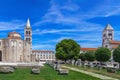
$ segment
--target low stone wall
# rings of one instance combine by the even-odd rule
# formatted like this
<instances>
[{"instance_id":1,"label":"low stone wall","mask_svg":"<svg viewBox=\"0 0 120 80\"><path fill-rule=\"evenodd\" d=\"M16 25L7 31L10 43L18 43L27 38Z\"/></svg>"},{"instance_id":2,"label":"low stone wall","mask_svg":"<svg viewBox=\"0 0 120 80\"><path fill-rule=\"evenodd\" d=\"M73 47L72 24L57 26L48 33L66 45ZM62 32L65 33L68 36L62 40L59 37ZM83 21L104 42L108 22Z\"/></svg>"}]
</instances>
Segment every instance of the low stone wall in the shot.
<instances>
[{"instance_id":1,"label":"low stone wall","mask_svg":"<svg viewBox=\"0 0 120 80\"><path fill-rule=\"evenodd\" d=\"M10 63L4 62L0 62L0 66L7 66L20 67L32 67L36 66L40 67L44 66L44 64L39 62L40 63Z\"/></svg>"}]
</instances>

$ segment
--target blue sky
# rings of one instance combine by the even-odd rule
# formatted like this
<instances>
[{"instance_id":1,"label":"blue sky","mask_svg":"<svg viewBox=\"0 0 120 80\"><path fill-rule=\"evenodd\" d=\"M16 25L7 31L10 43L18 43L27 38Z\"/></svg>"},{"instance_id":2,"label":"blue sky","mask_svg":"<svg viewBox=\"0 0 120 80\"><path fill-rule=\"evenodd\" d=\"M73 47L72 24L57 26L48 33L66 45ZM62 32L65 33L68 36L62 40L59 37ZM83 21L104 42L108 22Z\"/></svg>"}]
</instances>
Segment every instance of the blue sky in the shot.
<instances>
[{"instance_id":1,"label":"blue sky","mask_svg":"<svg viewBox=\"0 0 120 80\"><path fill-rule=\"evenodd\" d=\"M19 32L22 36L23 38L24 33L24 29L28 16L30 19L31 25L33 32L33 49L48 50L54 50L57 43L63 39L73 39L79 43L81 47L97 47L101 46L102 42L102 31L108 23L111 24L115 31L115 40L120 40L120 0L0 0L0 38L6 38L8 33L15 30L15 31Z\"/></svg>"}]
</instances>

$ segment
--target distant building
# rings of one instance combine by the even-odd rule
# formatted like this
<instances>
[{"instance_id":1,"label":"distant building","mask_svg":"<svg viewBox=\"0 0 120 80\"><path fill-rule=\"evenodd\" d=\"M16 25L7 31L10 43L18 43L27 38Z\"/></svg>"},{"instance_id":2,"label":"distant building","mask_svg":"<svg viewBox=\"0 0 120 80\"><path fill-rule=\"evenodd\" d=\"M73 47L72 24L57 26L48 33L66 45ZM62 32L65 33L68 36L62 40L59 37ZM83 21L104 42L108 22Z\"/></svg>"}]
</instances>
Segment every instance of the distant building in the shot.
<instances>
[{"instance_id":1,"label":"distant building","mask_svg":"<svg viewBox=\"0 0 120 80\"><path fill-rule=\"evenodd\" d=\"M113 61L113 53L114 49L118 47L120 45L120 41L118 41L114 40L114 30L110 24L107 24L107 25L103 31L102 38L102 47L105 47L110 49L112 53L111 55L111 59L109 60Z\"/></svg>"},{"instance_id":2,"label":"distant building","mask_svg":"<svg viewBox=\"0 0 120 80\"><path fill-rule=\"evenodd\" d=\"M88 51L96 51L98 49L96 48L81 48L80 51L80 53L84 53Z\"/></svg>"},{"instance_id":3,"label":"distant building","mask_svg":"<svg viewBox=\"0 0 120 80\"><path fill-rule=\"evenodd\" d=\"M120 45L120 41L115 41L114 38L114 30L110 24L108 24L103 31L102 38L102 47L105 47L110 49L111 50L115 49L116 48Z\"/></svg>"},{"instance_id":4,"label":"distant building","mask_svg":"<svg viewBox=\"0 0 120 80\"><path fill-rule=\"evenodd\" d=\"M120 45L120 41L118 41L114 40L114 30L110 24L107 24L107 25L103 31L102 34L102 47L105 47L110 49L111 51L118 47ZM88 51L93 51L97 49L98 48L81 48L81 52Z\"/></svg>"},{"instance_id":5,"label":"distant building","mask_svg":"<svg viewBox=\"0 0 120 80\"><path fill-rule=\"evenodd\" d=\"M33 50L32 53L34 55L33 60L38 61L36 62L43 61L41 62L51 61L55 61L55 55L54 51L42 50Z\"/></svg>"},{"instance_id":6,"label":"distant building","mask_svg":"<svg viewBox=\"0 0 120 80\"><path fill-rule=\"evenodd\" d=\"M114 40L114 30L110 24L107 24L107 25L103 31L102 34L102 47L105 47L111 50L111 52L113 53L114 50L116 48L120 45L120 41L118 41ZM81 48L80 53L83 53L87 51L95 51L98 49L96 48ZM109 60L113 60L113 55L112 57L113 54L112 55L111 53L111 59Z\"/></svg>"}]
</instances>

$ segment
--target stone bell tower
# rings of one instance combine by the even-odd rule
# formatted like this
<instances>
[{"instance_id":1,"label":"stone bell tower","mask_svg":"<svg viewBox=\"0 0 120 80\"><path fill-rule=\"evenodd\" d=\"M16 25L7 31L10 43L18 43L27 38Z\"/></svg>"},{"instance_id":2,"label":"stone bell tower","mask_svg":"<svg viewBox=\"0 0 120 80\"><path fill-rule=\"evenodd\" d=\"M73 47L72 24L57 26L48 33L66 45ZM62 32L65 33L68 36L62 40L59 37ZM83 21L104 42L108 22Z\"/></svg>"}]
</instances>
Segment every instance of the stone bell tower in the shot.
<instances>
[{"instance_id":1,"label":"stone bell tower","mask_svg":"<svg viewBox=\"0 0 120 80\"><path fill-rule=\"evenodd\" d=\"M114 40L114 30L110 24L107 24L107 25L103 31L102 36L102 47L110 48L110 41L113 40Z\"/></svg>"},{"instance_id":2,"label":"stone bell tower","mask_svg":"<svg viewBox=\"0 0 120 80\"><path fill-rule=\"evenodd\" d=\"M31 44L31 48L32 46L32 30L30 25L30 21L29 18L28 18L25 29L24 30L24 40L30 44Z\"/></svg>"}]
</instances>

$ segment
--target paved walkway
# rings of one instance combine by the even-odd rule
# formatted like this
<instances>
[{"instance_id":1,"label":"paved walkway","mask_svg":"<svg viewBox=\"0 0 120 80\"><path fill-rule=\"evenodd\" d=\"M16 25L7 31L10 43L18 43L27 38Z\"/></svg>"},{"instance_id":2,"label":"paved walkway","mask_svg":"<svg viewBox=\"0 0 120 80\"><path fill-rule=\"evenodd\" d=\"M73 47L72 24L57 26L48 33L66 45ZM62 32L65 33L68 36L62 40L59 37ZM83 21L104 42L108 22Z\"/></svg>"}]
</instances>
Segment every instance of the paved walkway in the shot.
<instances>
[{"instance_id":1,"label":"paved walkway","mask_svg":"<svg viewBox=\"0 0 120 80\"><path fill-rule=\"evenodd\" d=\"M66 66L62 66L63 68L67 68L71 70L79 72L90 75L91 76L99 78L103 80L120 80L115 78L114 78L102 75L91 72L86 71L75 68L68 67Z\"/></svg>"}]
</instances>

